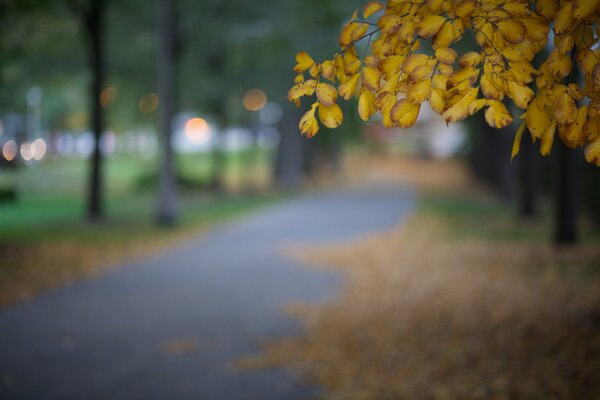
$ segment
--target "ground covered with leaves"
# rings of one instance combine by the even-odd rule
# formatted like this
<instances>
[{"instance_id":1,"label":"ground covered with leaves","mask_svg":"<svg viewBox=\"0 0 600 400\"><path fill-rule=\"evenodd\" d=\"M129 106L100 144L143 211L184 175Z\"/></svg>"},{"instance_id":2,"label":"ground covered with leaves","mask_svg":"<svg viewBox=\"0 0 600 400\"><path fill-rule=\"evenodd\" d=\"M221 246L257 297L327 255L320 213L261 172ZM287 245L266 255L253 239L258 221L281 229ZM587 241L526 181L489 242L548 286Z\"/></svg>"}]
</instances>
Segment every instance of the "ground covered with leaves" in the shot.
<instances>
[{"instance_id":1,"label":"ground covered with leaves","mask_svg":"<svg viewBox=\"0 0 600 400\"><path fill-rule=\"evenodd\" d=\"M424 193L421 208L411 220L395 230L336 247L292 249L291 255L309 264L340 270L346 278L337 296L323 304L293 305L289 310L305 327L303 336L283 339L266 345L264 354L252 361L262 366L286 366L294 369L325 389L325 399L600 399L600 244L591 235L580 245L557 249L546 238L547 222L518 222L510 209L472 186L459 167L442 165L446 172L454 176L454 184L449 186L450 179L417 181ZM421 171L422 176L431 176L422 169L431 167L408 164L400 167Z\"/></svg>"}]
</instances>

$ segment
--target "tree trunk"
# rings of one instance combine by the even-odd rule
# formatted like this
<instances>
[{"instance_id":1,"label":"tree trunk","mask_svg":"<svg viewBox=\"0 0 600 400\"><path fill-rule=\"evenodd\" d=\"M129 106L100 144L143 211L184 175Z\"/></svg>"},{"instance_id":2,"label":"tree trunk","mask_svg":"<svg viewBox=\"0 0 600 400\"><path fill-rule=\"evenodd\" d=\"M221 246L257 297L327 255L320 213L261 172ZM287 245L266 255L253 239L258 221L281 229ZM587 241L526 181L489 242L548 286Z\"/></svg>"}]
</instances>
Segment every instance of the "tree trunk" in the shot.
<instances>
[{"instance_id":1,"label":"tree trunk","mask_svg":"<svg viewBox=\"0 0 600 400\"><path fill-rule=\"evenodd\" d=\"M104 128L104 113L100 101L100 94L104 84L105 74L103 37L104 25L105 6L103 0L90 0L90 7L86 17L86 26L89 42L89 59L92 76L90 88L91 112L91 122L94 139L93 153L91 159L87 206L87 215L89 220L94 221L100 220L103 216L103 203L102 198L103 190L102 163L103 159L100 146L101 138Z\"/></svg>"},{"instance_id":2,"label":"tree trunk","mask_svg":"<svg viewBox=\"0 0 600 400\"><path fill-rule=\"evenodd\" d=\"M159 151L160 159L159 182L159 191L156 217L159 224L164 225L172 225L178 220L176 185L174 175L174 164L171 140L172 134L172 126L175 108L174 68L175 50L174 19L175 15L173 0L156 0L158 46L157 53L157 73L159 104Z\"/></svg>"},{"instance_id":3,"label":"tree trunk","mask_svg":"<svg viewBox=\"0 0 600 400\"><path fill-rule=\"evenodd\" d=\"M518 199L518 212L520 217L525 218L534 218L537 214L537 206L536 202L538 185L538 179L537 157L534 145L529 134L525 131L522 140L518 157L518 184L519 188Z\"/></svg>"},{"instance_id":4,"label":"tree trunk","mask_svg":"<svg viewBox=\"0 0 600 400\"><path fill-rule=\"evenodd\" d=\"M578 159L582 154L565 146L562 141L558 140L557 159L558 168L557 173L558 180L557 185L557 201L555 223L555 243L562 244L575 243L577 240L577 215L579 187L578 164Z\"/></svg>"},{"instance_id":5,"label":"tree trunk","mask_svg":"<svg viewBox=\"0 0 600 400\"><path fill-rule=\"evenodd\" d=\"M285 189L295 189L301 184L304 176L303 163L304 165L304 155L305 139L300 134L298 128L298 122L301 116L301 112L297 109L289 104L283 104L284 113L279 125L280 135L280 139L276 155L274 172L276 184Z\"/></svg>"}]
</instances>

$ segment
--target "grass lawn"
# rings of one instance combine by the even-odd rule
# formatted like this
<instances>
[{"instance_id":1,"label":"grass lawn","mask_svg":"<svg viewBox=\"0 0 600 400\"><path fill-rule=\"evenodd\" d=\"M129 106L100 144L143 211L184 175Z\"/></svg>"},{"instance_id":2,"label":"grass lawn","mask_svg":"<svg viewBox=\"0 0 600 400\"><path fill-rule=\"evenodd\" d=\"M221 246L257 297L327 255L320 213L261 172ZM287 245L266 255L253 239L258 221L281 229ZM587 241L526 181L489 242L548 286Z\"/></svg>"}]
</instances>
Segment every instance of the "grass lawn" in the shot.
<instances>
[{"instance_id":1,"label":"grass lawn","mask_svg":"<svg viewBox=\"0 0 600 400\"><path fill-rule=\"evenodd\" d=\"M550 243L548 211L544 209L539 220L519 223L509 205L497 200L473 183L459 164L408 162L383 167L419 189L422 196L416 214L403 226L355 242L331 247L294 249L289 255L319 268L334 268L347 277L337 296L325 303L290 305L289 312L304 325L303 335L266 343L263 355L242 360L239 365L250 367L283 366L295 369L324 388L324 399L583 399L600 398L600 240L591 227L583 226L584 242L574 246L557 248Z\"/></svg>"}]
</instances>

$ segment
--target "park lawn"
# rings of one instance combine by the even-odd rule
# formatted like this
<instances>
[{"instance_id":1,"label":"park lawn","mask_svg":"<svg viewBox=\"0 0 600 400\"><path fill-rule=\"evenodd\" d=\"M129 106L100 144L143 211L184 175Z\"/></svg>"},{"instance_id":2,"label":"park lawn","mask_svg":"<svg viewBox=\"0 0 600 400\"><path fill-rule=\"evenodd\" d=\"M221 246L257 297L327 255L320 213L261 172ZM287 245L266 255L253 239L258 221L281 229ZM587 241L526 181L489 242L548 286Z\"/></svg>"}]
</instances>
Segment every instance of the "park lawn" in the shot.
<instances>
[{"instance_id":1,"label":"park lawn","mask_svg":"<svg viewBox=\"0 0 600 400\"><path fill-rule=\"evenodd\" d=\"M550 244L548 210L543 211L539 221L518 221L509 205L497 200L471 182L461 166L451 163L432 163L410 162L388 168L395 180L404 171L403 178L421 190L419 209L409 221L396 229L350 243L332 247L288 249L289 255L310 265L335 269L347 277L335 298L324 303L290 305L289 312L303 324L303 335L266 343L263 355L239 361L242 367L284 366L294 369L324 389L324 399L569 399L600 398L600 242L596 233L584 226L585 240L580 244L559 249Z\"/></svg>"}]
</instances>

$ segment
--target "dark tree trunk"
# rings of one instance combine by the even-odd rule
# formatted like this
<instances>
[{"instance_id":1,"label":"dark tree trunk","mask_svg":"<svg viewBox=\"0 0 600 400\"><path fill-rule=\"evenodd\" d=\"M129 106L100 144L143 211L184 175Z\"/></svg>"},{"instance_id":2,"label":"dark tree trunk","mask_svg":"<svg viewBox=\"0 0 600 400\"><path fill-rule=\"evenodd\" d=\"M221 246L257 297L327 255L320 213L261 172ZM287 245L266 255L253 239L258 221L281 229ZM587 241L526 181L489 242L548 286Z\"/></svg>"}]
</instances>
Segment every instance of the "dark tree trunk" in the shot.
<instances>
[{"instance_id":1,"label":"dark tree trunk","mask_svg":"<svg viewBox=\"0 0 600 400\"><path fill-rule=\"evenodd\" d=\"M580 152L570 149L563 144L562 141L558 140L557 157L557 175L558 180L556 190L557 199L555 222L555 243L562 244L575 243L577 240L577 211L579 200L579 185L578 162L581 156Z\"/></svg>"},{"instance_id":2,"label":"dark tree trunk","mask_svg":"<svg viewBox=\"0 0 600 400\"><path fill-rule=\"evenodd\" d=\"M535 147L527 130L522 140L518 157L518 185L519 189L518 196L518 208L519 216L523 218L534 218L537 214L537 204L538 176L537 157Z\"/></svg>"},{"instance_id":3,"label":"dark tree trunk","mask_svg":"<svg viewBox=\"0 0 600 400\"><path fill-rule=\"evenodd\" d=\"M159 187L157 210L157 222L162 225L172 225L178 220L176 186L174 174L174 167L173 152L171 143L173 118L175 111L175 87L174 83L175 45L174 23L175 13L173 0L156 0L157 36L158 45L157 54L157 74L159 102L159 152L160 156Z\"/></svg>"},{"instance_id":4,"label":"dark tree trunk","mask_svg":"<svg viewBox=\"0 0 600 400\"><path fill-rule=\"evenodd\" d=\"M101 138L104 128L104 113L100 101L100 94L104 85L105 73L105 68L104 45L103 41L104 27L105 5L103 0L90 0L90 5L88 10L85 15L85 25L89 42L89 60L92 76L90 88L91 110L91 125L94 138L94 144L91 160L87 204L87 213L88 219L95 221L103 218L103 203L102 198L103 190L102 163L103 159L100 146Z\"/></svg>"},{"instance_id":5,"label":"dark tree trunk","mask_svg":"<svg viewBox=\"0 0 600 400\"><path fill-rule=\"evenodd\" d=\"M281 136L276 155L274 172L276 184L285 189L294 189L300 185L304 176L304 151L306 139L299 134L298 122L302 114L300 111L289 104L284 104L284 113L279 125Z\"/></svg>"},{"instance_id":6,"label":"dark tree trunk","mask_svg":"<svg viewBox=\"0 0 600 400\"><path fill-rule=\"evenodd\" d=\"M558 145L557 154L557 181L555 229L555 242L559 244L577 243L577 225L579 188L578 159L581 155L581 152L568 148L561 140L557 138ZM575 48L571 52L571 58L573 63L573 67L568 78L565 82L566 85L571 82L579 84L581 77L575 58Z\"/></svg>"}]
</instances>

